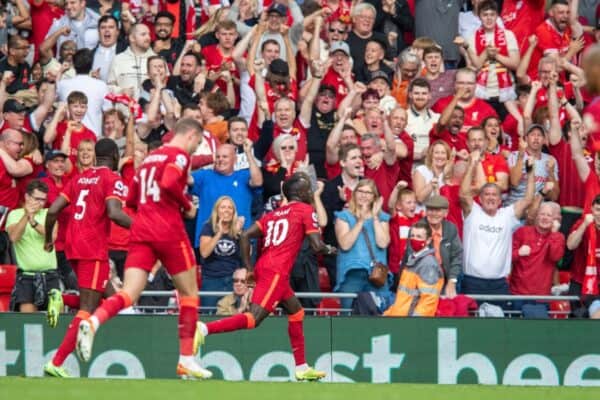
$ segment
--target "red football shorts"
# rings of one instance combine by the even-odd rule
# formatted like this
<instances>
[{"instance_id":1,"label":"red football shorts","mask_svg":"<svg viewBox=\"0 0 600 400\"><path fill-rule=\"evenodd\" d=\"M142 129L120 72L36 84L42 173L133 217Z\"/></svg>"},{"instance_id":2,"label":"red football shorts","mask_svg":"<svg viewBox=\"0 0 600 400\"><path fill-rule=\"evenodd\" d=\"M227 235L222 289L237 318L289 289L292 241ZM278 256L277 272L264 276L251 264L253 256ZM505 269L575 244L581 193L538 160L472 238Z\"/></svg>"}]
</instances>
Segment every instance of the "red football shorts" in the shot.
<instances>
[{"instance_id":1,"label":"red football shorts","mask_svg":"<svg viewBox=\"0 0 600 400\"><path fill-rule=\"evenodd\" d=\"M270 313L272 312L280 301L285 300L295 295L289 283L289 277L273 271L267 270L254 271L256 284L252 294L251 302L259 305Z\"/></svg>"},{"instance_id":2,"label":"red football shorts","mask_svg":"<svg viewBox=\"0 0 600 400\"><path fill-rule=\"evenodd\" d=\"M79 287L96 291L103 293L108 282L110 269L108 260L74 260L69 260L71 266L77 277Z\"/></svg>"},{"instance_id":3,"label":"red football shorts","mask_svg":"<svg viewBox=\"0 0 600 400\"><path fill-rule=\"evenodd\" d=\"M170 275L174 275L196 267L195 256L189 240L185 240L169 242L130 242L128 254L125 263L125 268L138 268L150 272L158 259L159 259Z\"/></svg>"}]
</instances>

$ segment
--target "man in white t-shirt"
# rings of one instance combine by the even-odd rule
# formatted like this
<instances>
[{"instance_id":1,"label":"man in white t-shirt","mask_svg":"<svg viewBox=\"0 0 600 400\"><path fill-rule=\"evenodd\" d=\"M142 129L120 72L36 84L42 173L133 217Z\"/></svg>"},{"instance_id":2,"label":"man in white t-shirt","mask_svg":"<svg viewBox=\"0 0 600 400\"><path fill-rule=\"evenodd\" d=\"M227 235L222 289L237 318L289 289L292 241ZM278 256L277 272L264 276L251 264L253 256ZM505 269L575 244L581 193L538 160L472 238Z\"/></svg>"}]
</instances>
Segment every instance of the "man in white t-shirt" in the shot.
<instances>
[{"instance_id":1,"label":"man in white t-shirt","mask_svg":"<svg viewBox=\"0 0 600 400\"><path fill-rule=\"evenodd\" d=\"M463 232L464 256L464 274L462 282L462 293L471 294L509 294L509 287L507 277L510 272L512 248L512 237L514 229L520 224L519 220L523 217L526 209L533 202L535 186L533 164L531 158L527 164L527 188L525 196L508 207L500 207L502 201L500 188L494 183L486 183L479 192L479 204L474 201L472 190L472 184L474 176L483 173L480 161L480 151L473 151L469 157L469 166L460 186L460 199L463 212L465 218Z\"/></svg>"}]
</instances>

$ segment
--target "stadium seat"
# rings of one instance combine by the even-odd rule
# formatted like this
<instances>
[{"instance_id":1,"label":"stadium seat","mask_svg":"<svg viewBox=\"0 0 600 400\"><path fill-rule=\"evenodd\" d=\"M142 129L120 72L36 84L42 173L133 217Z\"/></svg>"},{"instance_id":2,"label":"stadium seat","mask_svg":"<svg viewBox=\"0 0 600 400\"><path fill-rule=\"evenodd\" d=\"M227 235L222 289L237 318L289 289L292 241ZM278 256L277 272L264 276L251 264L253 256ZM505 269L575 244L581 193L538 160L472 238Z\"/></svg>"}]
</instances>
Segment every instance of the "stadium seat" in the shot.
<instances>
[{"instance_id":1,"label":"stadium seat","mask_svg":"<svg viewBox=\"0 0 600 400\"><path fill-rule=\"evenodd\" d=\"M567 319L569 316L571 310L570 303L569 301L553 301L549 303L550 312L561 312L561 314L552 314L551 313L551 318L556 319Z\"/></svg>"},{"instance_id":2,"label":"stadium seat","mask_svg":"<svg viewBox=\"0 0 600 400\"><path fill-rule=\"evenodd\" d=\"M318 271L319 275L319 284L321 292L331 292L332 288L331 288L329 276L327 270L323 267L319 267Z\"/></svg>"},{"instance_id":3,"label":"stadium seat","mask_svg":"<svg viewBox=\"0 0 600 400\"><path fill-rule=\"evenodd\" d=\"M340 300L337 298L325 298L318 304L318 316L336 316L339 314L339 310L341 306Z\"/></svg>"},{"instance_id":4,"label":"stadium seat","mask_svg":"<svg viewBox=\"0 0 600 400\"><path fill-rule=\"evenodd\" d=\"M4 265L0 265L0 312L4 312L9 311L9 306L11 294L13 288L15 283L17 267L14 265L2 264Z\"/></svg>"}]
</instances>

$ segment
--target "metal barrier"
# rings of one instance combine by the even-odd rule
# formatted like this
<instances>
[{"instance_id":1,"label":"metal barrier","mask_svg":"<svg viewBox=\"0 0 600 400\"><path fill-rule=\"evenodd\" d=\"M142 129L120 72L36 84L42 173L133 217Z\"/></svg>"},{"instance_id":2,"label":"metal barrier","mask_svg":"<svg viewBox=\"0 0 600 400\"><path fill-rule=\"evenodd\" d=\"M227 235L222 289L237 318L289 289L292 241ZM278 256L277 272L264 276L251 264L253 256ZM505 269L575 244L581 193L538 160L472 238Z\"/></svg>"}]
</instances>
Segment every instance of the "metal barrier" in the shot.
<instances>
[{"instance_id":1,"label":"metal barrier","mask_svg":"<svg viewBox=\"0 0 600 400\"><path fill-rule=\"evenodd\" d=\"M505 301L538 301L543 302L566 301L579 301L579 296L558 296L542 295L538 296L530 295L497 295L471 294L467 295L477 301L488 301L492 302ZM141 297L173 297L167 306L134 306L134 308L140 311L150 310L154 313L170 313L178 311L175 299L175 291L143 291ZM311 298L316 299L333 298L337 299L342 298L357 298L357 293L307 292L300 292L295 294L299 298ZM351 313L351 309L319 307L321 308L305 308L305 312L311 315L347 315ZM198 293L200 297L222 297L232 292L210 291L202 291ZM517 316L521 314L520 310L503 309L504 313L509 316ZM201 305L200 310L205 313L214 314L217 308L211 307L202 307ZM549 311L549 315L567 315L570 311ZM281 314L281 310L277 310L276 314Z\"/></svg>"}]
</instances>

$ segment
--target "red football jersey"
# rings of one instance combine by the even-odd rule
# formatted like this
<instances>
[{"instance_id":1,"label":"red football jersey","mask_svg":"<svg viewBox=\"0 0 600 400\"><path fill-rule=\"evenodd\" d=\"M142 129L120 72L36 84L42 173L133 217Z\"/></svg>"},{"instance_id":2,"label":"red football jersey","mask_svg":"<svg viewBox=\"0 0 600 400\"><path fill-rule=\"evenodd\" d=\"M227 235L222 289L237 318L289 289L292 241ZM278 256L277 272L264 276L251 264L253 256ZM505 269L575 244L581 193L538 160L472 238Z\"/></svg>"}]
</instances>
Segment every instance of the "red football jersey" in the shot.
<instances>
[{"instance_id":1,"label":"red football jersey","mask_svg":"<svg viewBox=\"0 0 600 400\"><path fill-rule=\"evenodd\" d=\"M522 42L527 42L527 38L533 33L538 25L543 22L544 16L544 6L545 0L504 0L502 8L501 17L504 23L505 29L512 31L517 39L521 41L520 46Z\"/></svg>"},{"instance_id":2,"label":"red football jersey","mask_svg":"<svg viewBox=\"0 0 600 400\"><path fill-rule=\"evenodd\" d=\"M463 106L464 112L464 120L461 132L465 134L471 127L480 126L484 119L491 116L497 117L497 114L493 108L484 100L477 98L473 98L469 105ZM445 108L450 102L454 96L448 96L438 100L432 108L433 111L441 114Z\"/></svg>"},{"instance_id":3,"label":"red football jersey","mask_svg":"<svg viewBox=\"0 0 600 400\"><path fill-rule=\"evenodd\" d=\"M289 276L305 236L314 233L320 232L315 211L311 205L300 202L292 202L266 214L255 223L263 233L262 253L256 265L256 269L263 269L270 270L285 276Z\"/></svg>"},{"instance_id":4,"label":"red football jersey","mask_svg":"<svg viewBox=\"0 0 600 400\"><path fill-rule=\"evenodd\" d=\"M205 60L208 71L219 72L223 64L230 63L231 67L229 70L232 77L239 79L240 75L232 56L224 56L217 44L202 47L201 53ZM235 90L235 108L240 108L240 92L239 85L234 84ZM227 93L227 83L222 79L218 79L215 83L221 91L225 94Z\"/></svg>"},{"instance_id":5,"label":"red football jersey","mask_svg":"<svg viewBox=\"0 0 600 400\"><path fill-rule=\"evenodd\" d=\"M10 175L6 169L4 164L0 159L0 206L5 206L12 210L18 207L20 201L18 185L17 184L17 179Z\"/></svg>"},{"instance_id":6,"label":"red football jersey","mask_svg":"<svg viewBox=\"0 0 600 400\"><path fill-rule=\"evenodd\" d=\"M108 260L108 240L110 232L110 220L107 215L106 204L107 200L114 199L121 201L126 196L127 188L123 183L119 175L105 166L89 168L75 178L71 179L61 194L72 206L72 217L68 224L66 236L65 253L68 259L83 260Z\"/></svg>"},{"instance_id":7,"label":"red football jersey","mask_svg":"<svg viewBox=\"0 0 600 400\"><path fill-rule=\"evenodd\" d=\"M71 140L69 152L69 157L73 165L77 165L77 150L79 145L81 141L86 140L90 140L96 142L97 139L95 133L88 128L82 124L82 128L80 131L76 131L72 132L71 136ZM57 149L60 150L66 133L67 127L67 121L63 120L57 124L56 131L56 137L53 143L53 149Z\"/></svg>"},{"instance_id":8,"label":"red football jersey","mask_svg":"<svg viewBox=\"0 0 600 400\"><path fill-rule=\"evenodd\" d=\"M150 153L138 168L132 183L127 201L127 206L138 210L130 230L130 242L174 241L181 240L187 236L183 222L181 210L190 208L191 204L184 194L187 187L187 179L190 160L189 156L184 150L171 146L165 145ZM175 185L167 185L164 173L173 167L178 175Z\"/></svg>"},{"instance_id":9,"label":"red football jersey","mask_svg":"<svg viewBox=\"0 0 600 400\"><path fill-rule=\"evenodd\" d=\"M66 238L67 227L72 214L70 204L59 213L57 220L58 225L57 236L54 243L54 247L56 251L64 251ZM49 208L64 189L67 182L68 182L68 178L63 177L62 181L58 183L52 178L49 175L40 179L48 185L49 191L47 197L46 207Z\"/></svg>"}]
</instances>

